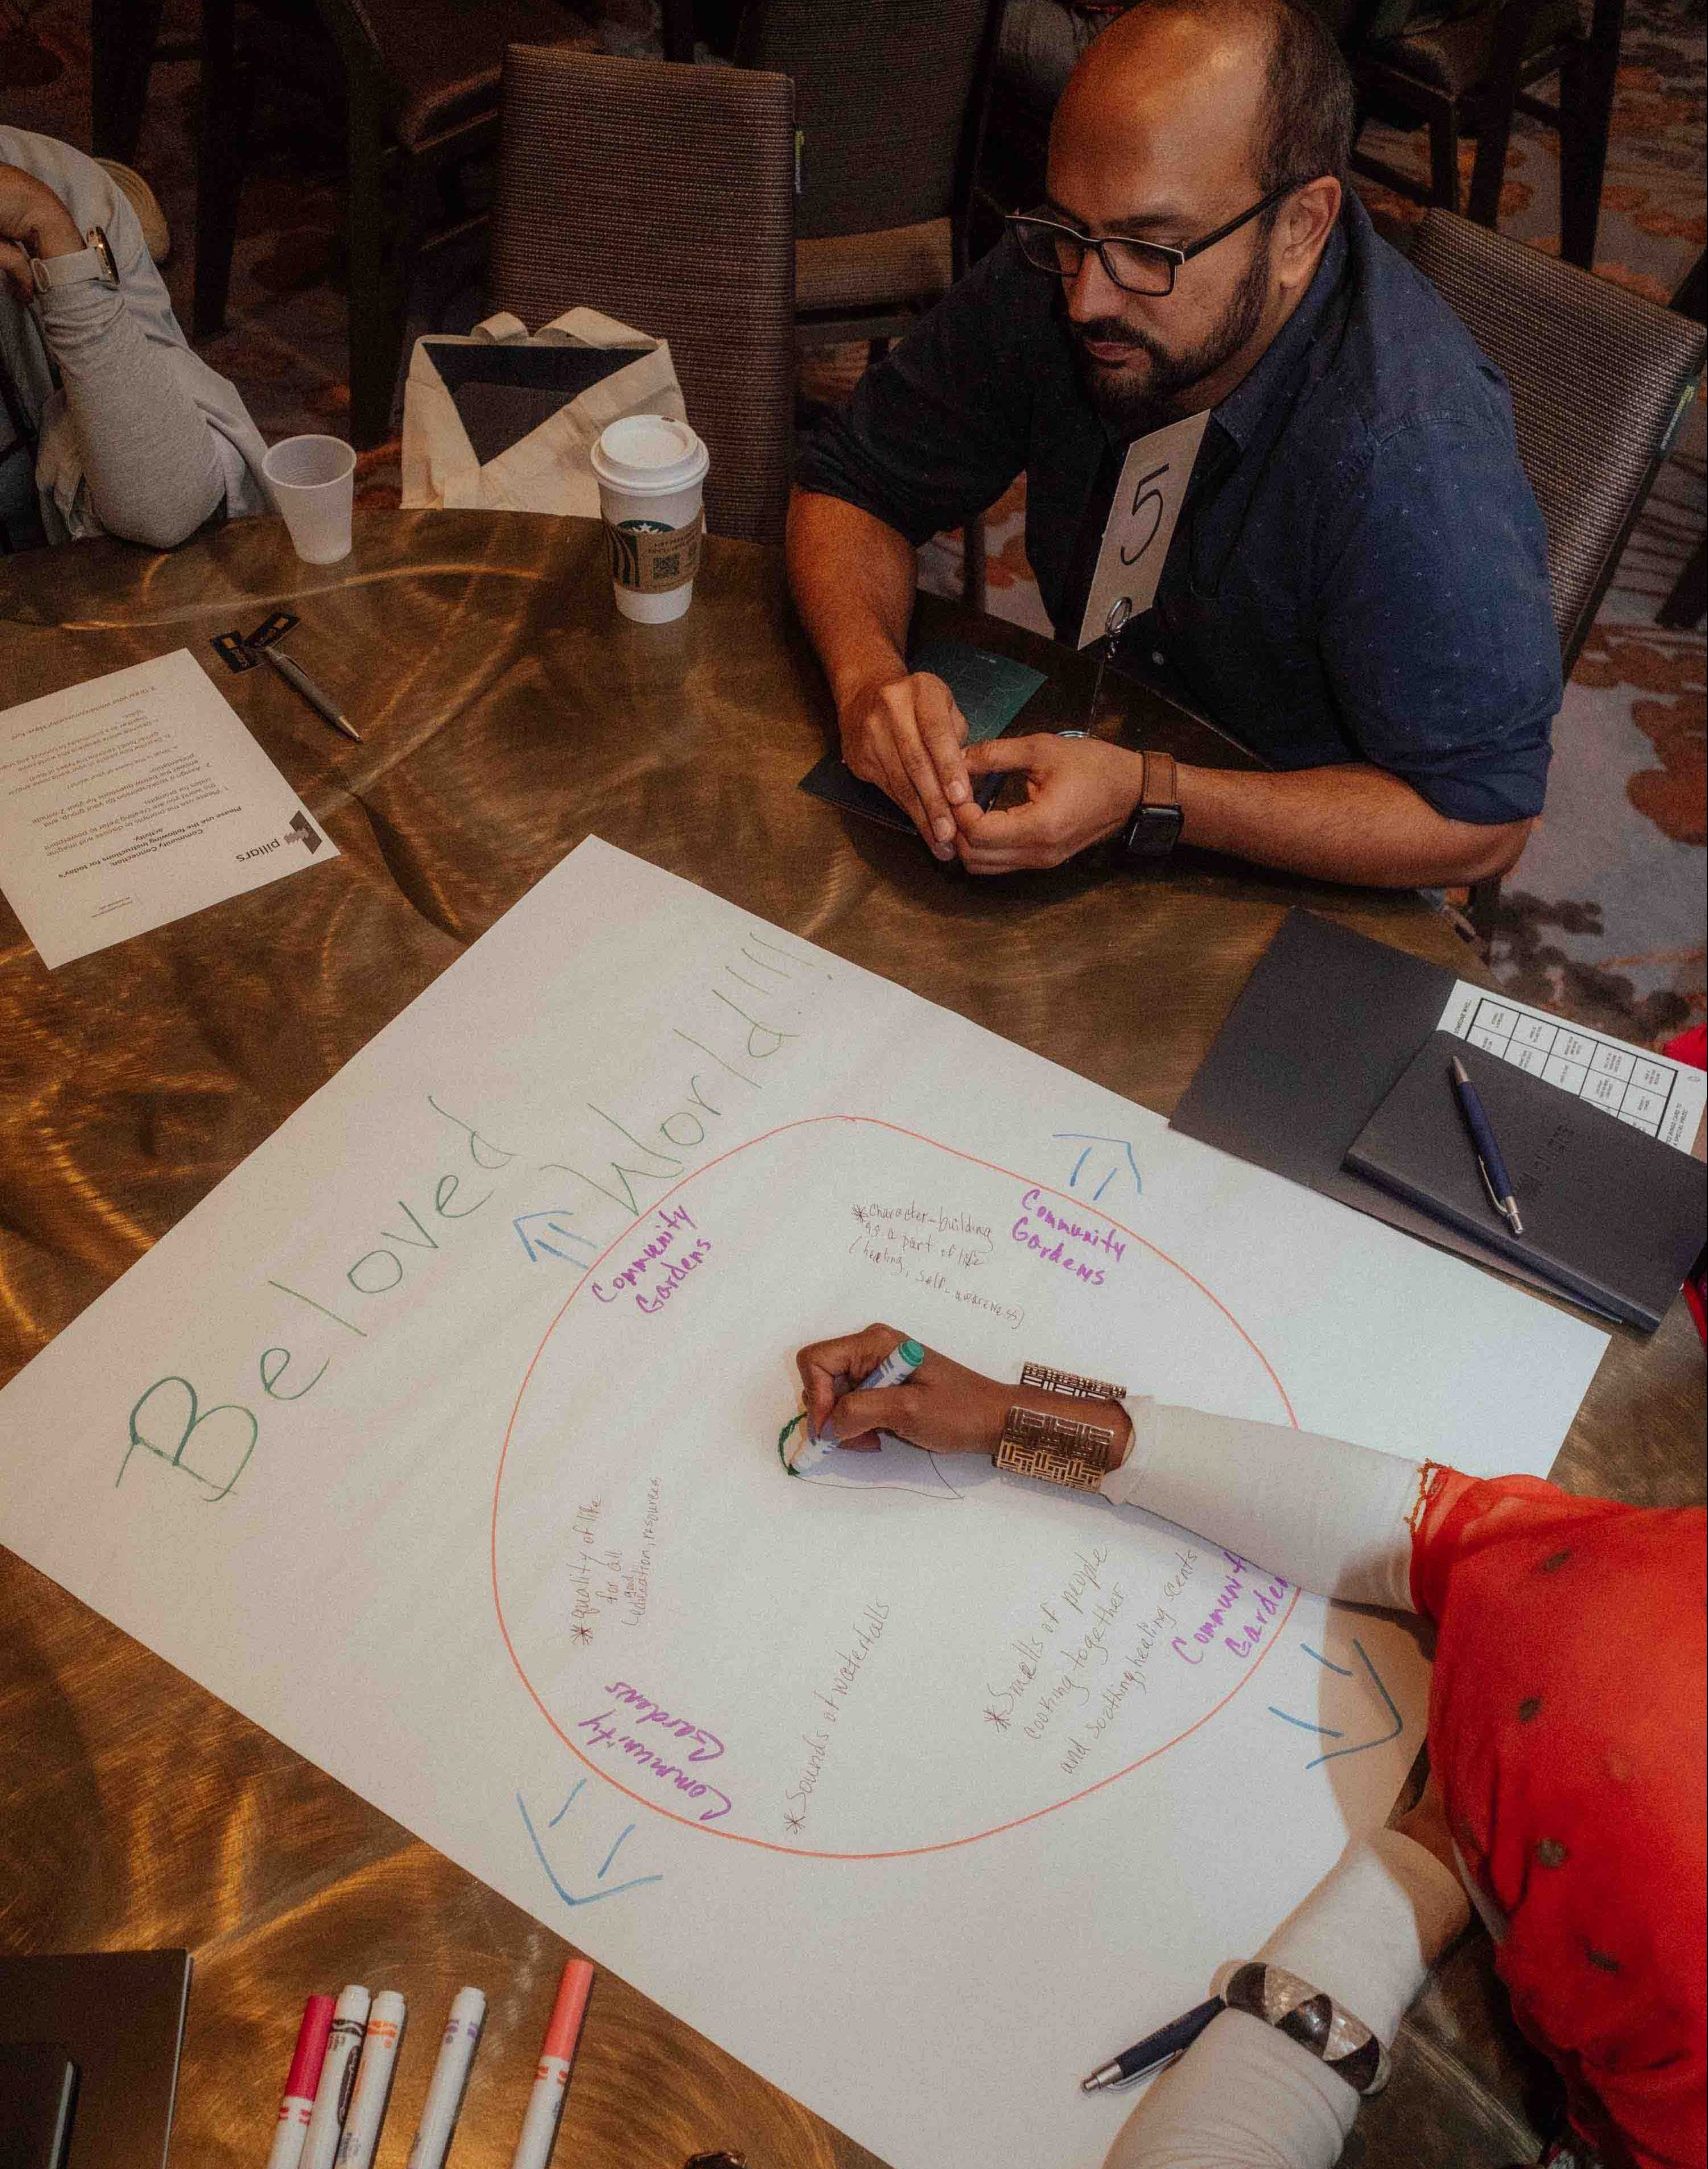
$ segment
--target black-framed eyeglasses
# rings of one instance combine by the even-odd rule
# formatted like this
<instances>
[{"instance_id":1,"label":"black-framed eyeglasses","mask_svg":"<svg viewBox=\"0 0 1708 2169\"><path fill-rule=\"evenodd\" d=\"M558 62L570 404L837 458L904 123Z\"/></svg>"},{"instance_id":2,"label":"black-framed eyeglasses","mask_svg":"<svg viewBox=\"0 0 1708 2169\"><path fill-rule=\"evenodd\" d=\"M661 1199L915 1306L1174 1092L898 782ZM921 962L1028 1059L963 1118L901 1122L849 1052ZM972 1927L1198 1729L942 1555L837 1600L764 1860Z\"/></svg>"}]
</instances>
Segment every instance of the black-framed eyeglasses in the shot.
<instances>
[{"instance_id":1,"label":"black-framed eyeglasses","mask_svg":"<svg viewBox=\"0 0 1708 2169\"><path fill-rule=\"evenodd\" d=\"M1178 269L1266 212L1303 183L1294 180L1270 191L1257 203L1208 234L1184 245L1169 245L1118 235L1093 236L1040 214L1013 213L1006 219L1028 264L1068 282L1079 275L1087 250L1095 251L1108 278L1125 291L1161 298L1172 293Z\"/></svg>"}]
</instances>

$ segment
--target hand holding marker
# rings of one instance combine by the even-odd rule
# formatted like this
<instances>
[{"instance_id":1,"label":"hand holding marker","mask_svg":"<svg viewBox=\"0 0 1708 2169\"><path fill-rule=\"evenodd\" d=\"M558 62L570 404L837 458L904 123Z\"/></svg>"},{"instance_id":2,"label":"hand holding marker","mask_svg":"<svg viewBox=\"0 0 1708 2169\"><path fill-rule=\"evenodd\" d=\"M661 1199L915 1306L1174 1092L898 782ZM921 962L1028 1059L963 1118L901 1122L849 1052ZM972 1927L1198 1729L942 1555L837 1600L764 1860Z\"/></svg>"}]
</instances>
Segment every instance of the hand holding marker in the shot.
<instances>
[{"instance_id":1,"label":"hand holding marker","mask_svg":"<svg viewBox=\"0 0 1708 2169\"><path fill-rule=\"evenodd\" d=\"M834 1437L815 1435L804 1413L787 1425L779 1441L779 1455L787 1472L800 1476L817 1467L839 1443ZM923 1362L926 1349L917 1341L905 1339L857 1385L856 1391L878 1390L906 1383ZM886 1433L878 1434L881 1441L899 1444Z\"/></svg>"}]
</instances>

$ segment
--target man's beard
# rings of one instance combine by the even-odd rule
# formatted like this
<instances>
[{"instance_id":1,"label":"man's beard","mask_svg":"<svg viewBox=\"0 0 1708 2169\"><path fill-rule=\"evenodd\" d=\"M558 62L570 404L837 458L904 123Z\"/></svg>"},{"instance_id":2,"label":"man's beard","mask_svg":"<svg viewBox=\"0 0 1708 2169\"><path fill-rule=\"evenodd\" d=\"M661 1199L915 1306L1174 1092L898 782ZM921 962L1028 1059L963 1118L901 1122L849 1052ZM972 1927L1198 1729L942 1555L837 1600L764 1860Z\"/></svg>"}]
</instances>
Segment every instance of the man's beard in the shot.
<instances>
[{"instance_id":1,"label":"man's beard","mask_svg":"<svg viewBox=\"0 0 1708 2169\"><path fill-rule=\"evenodd\" d=\"M1218 371L1253 337L1261 321L1269 293L1268 221L1251 262L1218 323L1198 346L1177 356L1117 317L1070 326L1088 393L1102 420L1125 437L1134 438L1178 415L1185 394ZM1086 341L1125 344L1149 356L1152 366L1143 384L1131 384L1084 353Z\"/></svg>"}]
</instances>

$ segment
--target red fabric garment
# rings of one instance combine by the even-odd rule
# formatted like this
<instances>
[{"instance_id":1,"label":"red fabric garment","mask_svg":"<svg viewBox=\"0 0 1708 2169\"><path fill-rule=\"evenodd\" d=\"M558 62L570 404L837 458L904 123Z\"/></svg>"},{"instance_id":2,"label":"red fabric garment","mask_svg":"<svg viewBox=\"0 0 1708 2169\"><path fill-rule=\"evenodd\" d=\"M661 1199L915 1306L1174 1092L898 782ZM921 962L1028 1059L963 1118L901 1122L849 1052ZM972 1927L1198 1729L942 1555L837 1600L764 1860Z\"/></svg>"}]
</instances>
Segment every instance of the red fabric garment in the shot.
<instances>
[{"instance_id":1,"label":"red fabric garment","mask_svg":"<svg viewBox=\"0 0 1708 2169\"><path fill-rule=\"evenodd\" d=\"M1673 1060L1701 1069L1708 1068L1708 1026L1698 1024L1665 1044L1661 1051ZM1684 1283L1684 1293L1704 1342L1708 1345L1708 1272L1699 1258L1697 1267Z\"/></svg>"},{"instance_id":2,"label":"red fabric garment","mask_svg":"<svg viewBox=\"0 0 1708 2169\"><path fill-rule=\"evenodd\" d=\"M1439 1628L1429 1725L1430 1756L1464 1865L1508 1923L1496 1960L1521 2026L1564 2074L1579 2127L1613 2162L1627 2157L1645 2169L1704 2169L1708 2110L1708 1780L1707 1517L1702 1510L1648 1510L1578 1498L1528 1476L1483 1481L1436 1469L1427 1478L1414 1533L1413 1598Z\"/></svg>"}]
</instances>

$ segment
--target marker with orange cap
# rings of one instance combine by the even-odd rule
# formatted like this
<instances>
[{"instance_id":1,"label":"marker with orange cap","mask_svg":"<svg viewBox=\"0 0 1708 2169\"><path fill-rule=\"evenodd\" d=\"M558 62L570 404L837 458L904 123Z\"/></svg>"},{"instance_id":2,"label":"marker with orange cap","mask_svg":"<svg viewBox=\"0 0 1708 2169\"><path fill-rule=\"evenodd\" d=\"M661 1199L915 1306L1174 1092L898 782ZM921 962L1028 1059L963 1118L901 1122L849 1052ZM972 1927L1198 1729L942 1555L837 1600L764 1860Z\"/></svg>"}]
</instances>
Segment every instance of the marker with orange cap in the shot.
<instances>
[{"instance_id":1,"label":"marker with orange cap","mask_svg":"<svg viewBox=\"0 0 1708 2169\"><path fill-rule=\"evenodd\" d=\"M547 2169L561 2122L570 2075L594 1978L594 1968L589 1961L571 1958L564 1967L551 2017L545 2035L530 2100L513 2159L512 2169Z\"/></svg>"},{"instance_id":2,"label":"marker with orange cap","mask_svg":"<svg viewBox=\"0 0 1708 2169\"><path fill-rule=\"evenodd\" d=\"M305 2005L279 2111L274 2139L268 2159L268 2169L298 2169L333 2019L334 1999L327 1994L310 1995Z\"/></svg>"}]
</instances>

